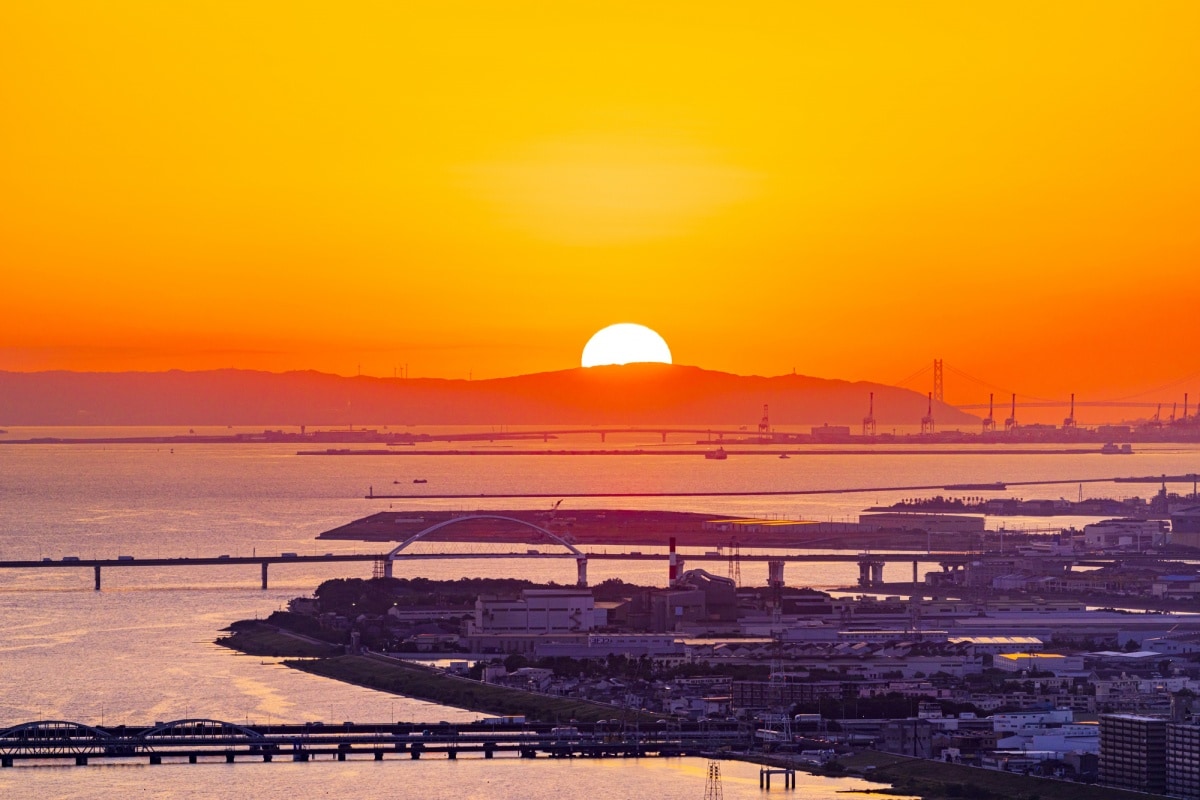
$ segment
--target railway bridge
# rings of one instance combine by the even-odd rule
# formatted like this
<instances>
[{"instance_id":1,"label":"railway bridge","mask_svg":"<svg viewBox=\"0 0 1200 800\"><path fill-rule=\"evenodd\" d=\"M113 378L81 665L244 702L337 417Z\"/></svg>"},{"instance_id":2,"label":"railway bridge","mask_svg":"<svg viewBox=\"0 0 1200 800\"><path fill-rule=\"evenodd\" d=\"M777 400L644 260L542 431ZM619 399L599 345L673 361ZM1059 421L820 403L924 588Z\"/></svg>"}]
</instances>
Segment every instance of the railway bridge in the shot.
<instances>
[{"instance_id":1,"label":"railway bridge","mask_svg":"<svg viewBox=\"0 0 1200 800\"><path fill-rule=\"evenodd\" d=\"M533 724L492 725L487 721L457 725L445 723L354 724L326 725L319 723L261 726L210 719L183 719L141 727L104 727L63 720L32 720L0 731L0 767L11 768L21 761L43 760L56 761L71 760L82 767L95 760L145 760L150 764L162 764L164 759L194 763L204 761L284 760L307 761L322 757L344 761L355 757L381 761L388 755L419 759L424 755L441 755L454 760L461 754L474 754L489 759L500 753L531 759L543 754L553 757L623 757L696 755L722 748L743 748L752 744L751 731L734 723L696 723L662 720L652 725L627 724L617 720L566 725Z\"/></svg>"}]
</instances>

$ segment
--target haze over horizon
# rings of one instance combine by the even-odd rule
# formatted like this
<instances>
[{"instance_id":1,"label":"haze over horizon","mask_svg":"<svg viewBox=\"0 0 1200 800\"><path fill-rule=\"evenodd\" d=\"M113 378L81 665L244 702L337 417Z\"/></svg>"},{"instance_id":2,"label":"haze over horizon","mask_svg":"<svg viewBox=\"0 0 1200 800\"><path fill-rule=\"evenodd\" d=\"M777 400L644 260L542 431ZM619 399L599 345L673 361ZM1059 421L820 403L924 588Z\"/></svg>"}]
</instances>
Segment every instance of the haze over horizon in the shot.
<instances>
[{"instance_id":1,"label":"haze over horizon","mask_svg":"<svg viewBox=\"0 0 1200 800\"><path fill-rule=\"evenodd\" d=\"M947 402L986 403L987 394L1165 401L1200 392L1191 307L1200 301L1200 239L1193 209L1200 207L1199 7L1193 3L1008 5L1001 11L946 2L842 8L753 2L734 11L691 4L389 3L367 2L348 9L289 3L175 5L117 0L110 3L16 4L0 31L0 256L7 309L0 317L0 370L150 371L231 368L386 376L495 378L574 368L590 335L613 322L639 322L661 333L677 362L740 375L800 374L928 388L905 380L939 357L947 363Z\"/></svg>"}]
</instances>

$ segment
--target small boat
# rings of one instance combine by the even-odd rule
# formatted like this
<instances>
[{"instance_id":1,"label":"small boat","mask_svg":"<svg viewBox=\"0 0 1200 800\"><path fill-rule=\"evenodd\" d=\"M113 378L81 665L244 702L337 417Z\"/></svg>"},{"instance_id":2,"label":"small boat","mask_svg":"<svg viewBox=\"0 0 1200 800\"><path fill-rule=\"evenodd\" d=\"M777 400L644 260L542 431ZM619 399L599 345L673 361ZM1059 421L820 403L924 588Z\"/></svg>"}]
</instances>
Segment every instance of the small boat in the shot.
<instances>
[{"instance_id":1,"label":"small boat","mask_svg":"<svg viewBox=\"0 0 1200 800\"><path fill-rule=\"evenodd\" d=\"M705 452L704 456L706 459L715 460L723 460L727 459L728 455L721 446L716 449L717 450Z\"/></svg>"},{"instance_id":2,"label":"small boat","mask_svg":"<svg viewBox=\"0 0 1200 800\"><path fill-rule=\"evenodd\" d=\"M789 459L790 457L787 453L783 453L778 457L781 459Z\"/></svg>"},{"instance_id":3,"label":"small boat","mask_svg":"<svg viewBox=\"0 0 1200 800\"><path fill-rule=\"evenodd\" d=\"M415 484L423 484L427 483L427 480L422 478L418 478L411 481Z\"/></svg>"},{"instance_id":4,"label":"small boat","mask_svg":"<svg viewBox=\"0 0 1200 800\"><path fill-rule=\"evenodd\" d=\"M1132 445L1127 443L1119 446L1112 442L1107 443L1101 448L1100 453L1105 454L1132 454L1133 452Z\"/></svg>"}]
</instances>

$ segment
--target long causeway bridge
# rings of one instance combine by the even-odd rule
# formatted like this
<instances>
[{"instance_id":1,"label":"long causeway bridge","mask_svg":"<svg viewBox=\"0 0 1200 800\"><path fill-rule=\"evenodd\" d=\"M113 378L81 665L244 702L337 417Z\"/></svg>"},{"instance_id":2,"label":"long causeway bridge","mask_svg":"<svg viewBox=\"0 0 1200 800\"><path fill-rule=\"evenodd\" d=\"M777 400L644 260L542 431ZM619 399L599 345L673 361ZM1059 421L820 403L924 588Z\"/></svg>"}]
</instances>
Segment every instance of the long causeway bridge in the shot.
<instances>
[{"instance_id":1,"label":"long causeway bridge","mask_svg":"<svg viewBox=\"0 0 1200 800\"><path fill-rule=\"evenodd\" d=\"M385 553L365 553L306 555L290 552L273 555L159 558L137 558L127 555L111 559L87 559L71 556L55 559L0 561L0 569L39 569L92 568L94 572L94 589L100 591L103 568L259 565L261 573L261 589L268 589L268 572L270 564L372 562L377 566L376 574L392 577L395 561L473 559L553 558L574 560L577 568L577 586L587 586L587 564L590 559L674 562L674 553L613 552L584 552L556 533L530 521L501 514L483 512L456 517L436 523L410 536ZM911 563L913 585L918 584L918 564L939 564L944 571L960 570L981 557L979 553L958 551L944 552L922 552L862 553L739 553L734 557L745 562L766 562L781 580L786 562L858 563L859 585L867 587L883 584L883 567L889 563ZM439 531L471 520L490 520L510 523L535 535L532 543L548 545L555 549L550 551L534 548L504 552L469 541L454 541L468 550L423 552L411 548ZM1158 561L1157 556L1041 556L1049 561L1080 566L1102 566L1115 563L1128 564L1143 560ZM683 554L684 559L693 562L728 562L731 556L718 552L705 552L700 554Z\"/></svg>"},{"instance_id":2,"label":"long causeway bridge","mask_svg":"<svg viewBox=\"0 0 1200 800\"><path fill-rule=\"evenodd\" d=\"M674 721L635 725L616 720L568 725L470 723L324 724L318 723L259 726L208 719L183 719L146 726L94 726L72 721L46 720L23 723L0 731L0 767L9 768L24 760L71 760L80 767L96 760L144 760L151 764L163 764L164 760L181 762L257 760L370 759L381 761L387 756L419 759L425 755L456 759L459 754L474 754L489 759L500 753L526 758L679 756L702 754L726 748L744 749L752 743L752 731L735 723L695 723Z\"/></svg>"},{"instance_id":3,"label":"long causeway bridge","mask_svg":"<svg viewBox=\"0 0 1200 800\"><path fill-rule=\"evenodd\" d=\"M653 561L667 564L670 557L668 553L620 552L548 552L516 550L510 552L407 553L401 556L390 553L367 553L308 555L273 555L161 558L78 558L0 561L0 570L19 569L67 569L92 568L94 575L94 590L102 590L102 569L117 568L235 566L259 565L262 590L268 589L268 567L273 564L368 562L383 566L384 574L391 574L390 565L397 561L494 559L575 559L580 573L579 585L586 585L586 563L590 560ZM937 551L878 553L846 552L838 553L755 554L743 551L737 557L741 562L816 563L855 563L860 567L860 585L871 586L883 582L882 571L886 564L910 564L915 576L918 564L937 564L947 571L961 569L980 558L979 553ZM1116 563L1125 564L1160 561L1158 556L1110 556L1090 555L1081 557L1041 556L1050 562L1070 562L1073 566L1098 567ZM688 563L703 562L729 563L729 554L687 553L680 556ZM1193 559L1174 559L1181 562L1196 563Z\"/></svg>"}]
</instances>

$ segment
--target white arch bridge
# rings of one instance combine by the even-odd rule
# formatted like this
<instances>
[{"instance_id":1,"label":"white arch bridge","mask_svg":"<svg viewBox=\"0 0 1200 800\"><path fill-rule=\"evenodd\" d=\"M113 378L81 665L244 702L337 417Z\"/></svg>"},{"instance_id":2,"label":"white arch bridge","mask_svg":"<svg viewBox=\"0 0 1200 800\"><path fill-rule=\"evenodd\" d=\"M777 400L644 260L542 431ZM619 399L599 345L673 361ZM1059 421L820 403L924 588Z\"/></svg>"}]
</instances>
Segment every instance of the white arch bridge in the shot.
<instances>
[{"instance_id":1,"label":"white arch bridge","mask_svg":"<svg viewBox=\"0 0 1200 800\"><path fill-rule=\"evenodd\" d=\"M382 560L384 577L393 577L395 562L400 559L421 558L453 558L454 554L420 555L405 552L411 547L429 536L450 526L472 521L489 520L508 522L533 531L549 539L551 544L564 549L558 552L527 552L523 554L474 552L457 556L467 558L502 558L517 555L575 559L577 568L577 586L587 586L587 555L561 536L530 521L503 515L482 513L460 516L434 524L414 534L386 554Z\"/></svg>"}]
</instances>

